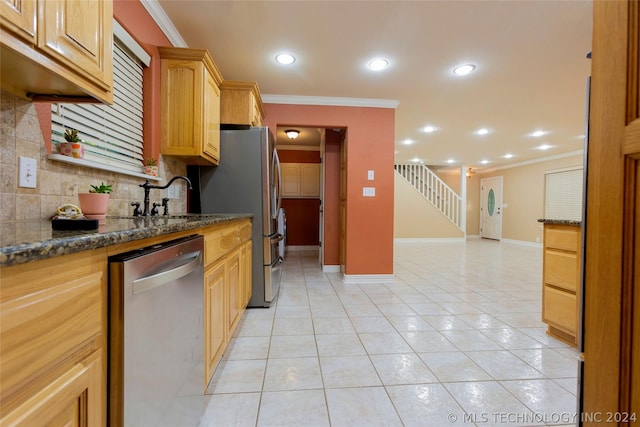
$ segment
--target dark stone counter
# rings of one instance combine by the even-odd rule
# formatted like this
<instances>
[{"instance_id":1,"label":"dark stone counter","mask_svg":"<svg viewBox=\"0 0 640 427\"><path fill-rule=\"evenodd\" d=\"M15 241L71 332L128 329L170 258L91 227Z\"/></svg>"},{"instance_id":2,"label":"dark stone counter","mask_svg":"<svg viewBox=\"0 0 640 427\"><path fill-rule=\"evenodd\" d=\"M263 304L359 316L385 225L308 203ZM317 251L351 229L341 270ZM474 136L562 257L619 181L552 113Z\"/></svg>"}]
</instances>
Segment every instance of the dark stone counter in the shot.
<instances>
[{"instance_id":1,"label":"dark stone counter","mask_svg":"<svg viewBox=\"0 0 640 427\"><path fill-rule=\"evenodd\" d=\"M546 219L538 219L538 223L539 222L546 224L566 225L579 226L581 225L582 221L576 220L566 220Z\"/></svg>"},{"instance_id":2,"label":"dark stone counter","mask_svg":"<svg viewBox=\"0 0 640 427\"><path fill-rule=\"evenodd\" d=\"M52 230L51 220L16 221L0 222L0 266L6 266L34 261L103 247L115 244L124 243L151 237L174 233L244 218L252 218L250 214L187 214L181 215L146 217L107 217L105 224L100 226L97 230L71 231Z\"/></svg>"}]
</instances>

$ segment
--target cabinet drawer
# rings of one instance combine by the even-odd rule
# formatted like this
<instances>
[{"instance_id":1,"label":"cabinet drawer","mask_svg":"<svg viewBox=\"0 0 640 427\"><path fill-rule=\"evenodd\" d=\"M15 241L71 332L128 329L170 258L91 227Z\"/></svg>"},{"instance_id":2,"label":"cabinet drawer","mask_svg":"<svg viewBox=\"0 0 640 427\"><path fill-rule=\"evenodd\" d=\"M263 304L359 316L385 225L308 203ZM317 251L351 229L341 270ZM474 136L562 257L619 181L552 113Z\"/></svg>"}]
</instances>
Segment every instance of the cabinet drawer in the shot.
<instances>
[{"instance_id":1,"label":"cabinet drawer","mask_svg":"<svg viewBox=\"0 0 640 427\"><path fill-rule=\"evenodd\" d=\"M549 249L545 249L544 254L544 283L562 288L573 292L577 291L579 273L578 268L579 264L576 253L564 252Z\"/></svg>"},{"instance_id":2,"label":"cabinet drawer","mask_svg":"<svg viewBox=\"0 0 640 427\"><path fill-rule=\"evenodd\" d=\"M579 246L580 234L580 227L575 226L551 225L547 224L544 229L544 243L545 247L571 251L577 251Z\"/></svg>"},{"instance_id":3,"label":"cabinet drawer","mask_svg":"<svg viewBox=\"0 0 640 427\"><path fill-rule=\"evenodd\" d=\"M577 302L576 295L571 293L567 292L547 286L545 286L543 292L543 321L557 328L558 329L574 336L577 329Z\"/></svg>"},{"instance_id":4,"label":"cabinet drawer","mask_svg":"<svg viewBox=\"0 0 640 427\"><path fill-rule=\"evenodd\" d=\"M240 235L240 225L230 225L211 232L205 235L205 265L208 265L221 257L240 244L241 240Z\"/></svg>"}]
</instances>

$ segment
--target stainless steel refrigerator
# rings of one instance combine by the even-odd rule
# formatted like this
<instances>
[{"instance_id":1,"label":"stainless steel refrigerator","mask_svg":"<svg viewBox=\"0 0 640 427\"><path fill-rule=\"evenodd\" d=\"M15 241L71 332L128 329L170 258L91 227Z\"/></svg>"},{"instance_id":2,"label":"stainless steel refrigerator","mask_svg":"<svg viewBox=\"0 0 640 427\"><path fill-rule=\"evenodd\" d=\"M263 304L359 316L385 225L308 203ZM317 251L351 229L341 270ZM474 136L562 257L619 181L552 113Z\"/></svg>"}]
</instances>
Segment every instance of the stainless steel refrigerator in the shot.
<instances>
[{"instance_id":1,"label":"stainless steel refrigerator","mask_svg":"<svg viewBox=\"0 0 640 427\"><path fill-rule=\"evenodd\" d=\"M278 228L278 213L281 205L280 178L280 165L273 135L267 127L252 127L241 129L221 129L220 154L221 158L219 166L205 167L189 167L188 175L200 189L190 202L189 212L210 213L249 213L253 215L252 254L252 295L248 307L269 307L277 295L281 278L281 259L278 249L284 234Z\"/></svg>"}]
</instances>

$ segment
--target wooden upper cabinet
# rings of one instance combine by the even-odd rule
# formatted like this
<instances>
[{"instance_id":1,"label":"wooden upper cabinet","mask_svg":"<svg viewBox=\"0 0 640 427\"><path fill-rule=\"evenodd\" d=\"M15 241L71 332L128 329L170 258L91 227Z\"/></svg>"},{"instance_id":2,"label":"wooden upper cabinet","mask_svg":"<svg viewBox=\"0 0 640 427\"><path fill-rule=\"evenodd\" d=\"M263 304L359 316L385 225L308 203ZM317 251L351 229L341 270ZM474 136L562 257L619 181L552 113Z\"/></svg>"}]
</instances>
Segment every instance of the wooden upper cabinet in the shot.
<instances>
[{"instance_id":1,"label":"wooden upper cabinet","mask_svg":"<svg viewBox=\"0 0 640 427\"><path fill-rule=\"evenodd\" d=\"M0 0L0 44L2 87L35 101L102 102L113 103L113 1L91 1L81 2L70 0L44 1L25 0Z\"/></svg>"},{"instance_id":2,"label":"wooden upper cabinet","mask_svg":"<svg viewBox=\"0 0 640 427\"><path fill-rule=\"evenodd\" d=\"M220 85L221 93L221 97L220 101L221 109L221 123L226 124L257 126L262 126L265 115L261 97L257 83L253 82L235 81L230 81L226 80Z\"/></svg>"},{"instance_id":3,"label":"wooden upper cabinet","mask_svg":"<svg viewBox=\"0 0 640 427\"><path fill-rule=\"evenodd\" d=\"M180 157L186 164L217 165L220 159L220 85L222 77L207 50L184 48L160 47L161 67L161 113L162 117L161 134L161 155Z\"/></svg>"}]
</instances>

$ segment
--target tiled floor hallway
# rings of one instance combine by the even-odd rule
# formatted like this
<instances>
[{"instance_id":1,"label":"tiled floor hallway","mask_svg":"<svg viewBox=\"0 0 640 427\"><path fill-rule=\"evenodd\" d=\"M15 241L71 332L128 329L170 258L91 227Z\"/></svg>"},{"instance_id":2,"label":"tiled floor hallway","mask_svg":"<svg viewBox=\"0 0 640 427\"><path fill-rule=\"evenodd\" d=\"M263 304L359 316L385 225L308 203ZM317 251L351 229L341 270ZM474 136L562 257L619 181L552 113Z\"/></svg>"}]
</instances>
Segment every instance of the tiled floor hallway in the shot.
<instances>
[{"instance_id":1,"label":"tiled floor hallway","mask_svg":"<svg viewBox=\"0 0 640 427\"><path fill-rule=\"evenodd\" d=\"M474 239L464 243L398 243L395 248L395 283L343 284L338 274L324 274L319 270L316 252L289 252L284 266L283 281L277 304L271 309L248 309L209 387L213 395L200 426L393 426L554 425L575 424L577 351L546 335L541 318L541 248Z\"/></svg>"}]
</instances>

